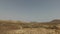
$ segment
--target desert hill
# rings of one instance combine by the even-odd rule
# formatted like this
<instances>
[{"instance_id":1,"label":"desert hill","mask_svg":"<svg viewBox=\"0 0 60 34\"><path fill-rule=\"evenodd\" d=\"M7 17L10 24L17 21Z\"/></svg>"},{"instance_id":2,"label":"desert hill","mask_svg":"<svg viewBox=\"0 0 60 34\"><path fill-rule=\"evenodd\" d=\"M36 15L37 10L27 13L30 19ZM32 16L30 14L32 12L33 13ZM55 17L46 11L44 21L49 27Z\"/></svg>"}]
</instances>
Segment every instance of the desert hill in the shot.
<instances>
[{"instance_id":1,"label":"desert hill","mask_svg":"<svg viewBox=\"0 0 60 34\"><path fill-rule=\"evenodd\" d=\"M54 19L56 20L52 20L51 23L60 23L60 19Z\"/></svg>"}]
</instances>

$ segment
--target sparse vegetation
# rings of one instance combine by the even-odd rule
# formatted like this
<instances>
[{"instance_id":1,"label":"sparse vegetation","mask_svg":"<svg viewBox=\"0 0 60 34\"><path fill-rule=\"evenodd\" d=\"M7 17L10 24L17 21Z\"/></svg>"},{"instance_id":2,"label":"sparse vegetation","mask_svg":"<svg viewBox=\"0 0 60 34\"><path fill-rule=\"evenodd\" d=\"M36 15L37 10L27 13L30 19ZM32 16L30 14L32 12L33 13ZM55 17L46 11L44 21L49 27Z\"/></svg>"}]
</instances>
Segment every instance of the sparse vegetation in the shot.
<instances>
[{"instance_id":1,"label":"sparse vegetation","mask_svg":"<svg viewBox=\"0 0 60 34\"><path fill-rule=\"evenodd\" d=\"M58 26L60 26L58 22L57 25L55 21L54 20L55 23L49 23L51 22L47 23L48 22L44 23L39 23L35 22L34 24L34 22L28 23L23 23L20 21L15 22L9 21L0 21L0 34L6 34L4 33L9 34L60 34L60 27Z\"/></svg>"}]
</instances>

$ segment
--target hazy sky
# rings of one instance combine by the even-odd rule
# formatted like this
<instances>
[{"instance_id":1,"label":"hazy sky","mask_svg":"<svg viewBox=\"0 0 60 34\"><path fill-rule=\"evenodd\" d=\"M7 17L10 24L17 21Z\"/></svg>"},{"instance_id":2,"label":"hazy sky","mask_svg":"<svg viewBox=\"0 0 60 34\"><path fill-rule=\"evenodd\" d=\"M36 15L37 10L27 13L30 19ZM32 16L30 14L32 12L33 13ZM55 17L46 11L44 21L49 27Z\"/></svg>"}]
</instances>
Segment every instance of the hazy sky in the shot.
<instances>
[{"instance_id":1,"label":"hazy sky","mask_svg":"<svg viewBox=\"0 0 60 34\"><path fill-rule=\"evenodd\" d=\"M53 19L59 19L60 17L60 0L0 0L0 19L6 19L19 20L32 21L49 21Z\"/></svg>"}]
</instances>

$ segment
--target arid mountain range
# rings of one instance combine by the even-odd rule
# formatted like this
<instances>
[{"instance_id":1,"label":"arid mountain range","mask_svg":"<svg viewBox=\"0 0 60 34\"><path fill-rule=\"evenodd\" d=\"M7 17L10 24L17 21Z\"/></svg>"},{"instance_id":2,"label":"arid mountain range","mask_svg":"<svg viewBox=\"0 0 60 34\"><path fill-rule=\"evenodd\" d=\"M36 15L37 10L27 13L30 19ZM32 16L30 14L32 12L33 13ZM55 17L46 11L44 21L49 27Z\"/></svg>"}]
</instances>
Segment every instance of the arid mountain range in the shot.
<instances>
[{"instance_id":1,"label":"arid mountain range","mask_svg":"<svg viewBox=\"0 0 60 34\"><path fill-rule=\"evenodd\" d=\"M3 21L7 22L11 22L16 23L20 20L0 20L0 21L5 22ZM60 20L60 19L55 19L48 22L54 23L58 22L59 24ZM27 21L19 21L23 23ZM40 21L39 23L41 23ZM30 23L30 22L29 21L29 23ZM36 22L35 21L35 23L36 23ZM44 22L43 21L43 23L44 23Z\"/></svg>"}]
</instances>

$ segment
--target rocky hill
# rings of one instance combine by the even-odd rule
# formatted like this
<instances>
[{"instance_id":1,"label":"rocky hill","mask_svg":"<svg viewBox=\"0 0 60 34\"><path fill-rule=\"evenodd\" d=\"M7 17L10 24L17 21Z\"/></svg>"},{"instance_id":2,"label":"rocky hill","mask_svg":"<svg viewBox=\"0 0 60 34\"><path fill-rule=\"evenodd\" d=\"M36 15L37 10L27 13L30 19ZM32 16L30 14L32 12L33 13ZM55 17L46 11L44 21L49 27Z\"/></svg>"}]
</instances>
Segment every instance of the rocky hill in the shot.
<instances>
[{"instance_id":1,"label":"rocky hill","mask_svg":"<svg viewBox=\"0 0 60 34\"><path fill-rule=\"evenodd\" d=\"M51 23L60 23L60 19L54 19L56 20L52 20Z\"/></svg>"}]
</instances>

